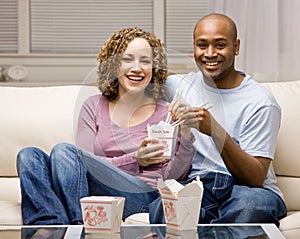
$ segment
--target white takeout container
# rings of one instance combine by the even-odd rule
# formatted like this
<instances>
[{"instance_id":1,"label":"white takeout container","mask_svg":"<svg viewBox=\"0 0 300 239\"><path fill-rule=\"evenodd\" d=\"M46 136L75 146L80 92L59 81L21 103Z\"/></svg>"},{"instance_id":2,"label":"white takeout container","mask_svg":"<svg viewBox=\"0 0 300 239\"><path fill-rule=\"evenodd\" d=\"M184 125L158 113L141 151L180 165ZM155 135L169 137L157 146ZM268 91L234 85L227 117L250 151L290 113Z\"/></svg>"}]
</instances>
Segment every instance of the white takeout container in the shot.
<instances>
[{"instance_id":1,"label":"white takeout container","mask_svg":"<svg viewBox=\"0 0 300 239\"><path fill-rule=\"evenodd\" d=\"M199 217L203 193L203 186L202 182L198 179L193 181L185 186L173 179L168 180L164 181L160 179L158 181L158 188L162 198L164 213L165 218L167 227L178 230L194 230L197 228Z\"/></svg>"},{"instance_id":2,"label":"white takeout container","mask_svg":"<svg viewBox=\"0 0 300 239\"><path fill-rule=\"evenodd\" d=\"M178 134L178 126L174 127L173 127L169 124L161 120L158 124L150 125L147 126L148 133L148 137L152 139L158 139L160 143L164 144L164 151L163 155L158 158L162 158L172 160L174 159L176 145L176 141Z\"/></svg>"},{"instance_id":3,"label":"white takeout container","mask_svg":"<svg viewBox=\"0 0 300 239\"><path fill-rule=\"evenodd\" d=\"M85 197L80 200L85 231L87 233L119 233L121 224L124 207L125 199L124 197L102 196L91 196L89 197Z\"/></svg>"}]
</instances>

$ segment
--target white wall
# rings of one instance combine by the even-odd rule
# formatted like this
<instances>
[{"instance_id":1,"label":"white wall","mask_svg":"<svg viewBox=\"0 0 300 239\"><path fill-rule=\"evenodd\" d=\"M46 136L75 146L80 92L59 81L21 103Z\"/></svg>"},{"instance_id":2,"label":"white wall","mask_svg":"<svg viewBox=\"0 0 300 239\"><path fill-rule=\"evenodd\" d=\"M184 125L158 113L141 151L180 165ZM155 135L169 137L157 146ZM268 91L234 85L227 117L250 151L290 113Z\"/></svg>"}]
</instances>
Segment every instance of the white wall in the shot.
<instances>
[{"instance_id":1,"label":"white wall","mask_svg":"<svg viewBox=\"0 0 300 239\"><path fill-rule=\"evenodd\" d=\"M76 58L72 57L67 58L65 57L54 58L49 61L49 57L36 57L32 58L15 56L8 58L0 58L0 65L5 67L7 71L12 65L23 65L28 71L28 76L24 80L18 81L14 81L10 79L6 82L0 82L0 85L18 85L22 86L39 85L55 85L91 83L97 80L96 70L97 64L94 57L80 57ZM184 73L197 70L197 68L192 57L174 57L169 59L169 69L170 73Z\"/></svg>"}]
</instances>

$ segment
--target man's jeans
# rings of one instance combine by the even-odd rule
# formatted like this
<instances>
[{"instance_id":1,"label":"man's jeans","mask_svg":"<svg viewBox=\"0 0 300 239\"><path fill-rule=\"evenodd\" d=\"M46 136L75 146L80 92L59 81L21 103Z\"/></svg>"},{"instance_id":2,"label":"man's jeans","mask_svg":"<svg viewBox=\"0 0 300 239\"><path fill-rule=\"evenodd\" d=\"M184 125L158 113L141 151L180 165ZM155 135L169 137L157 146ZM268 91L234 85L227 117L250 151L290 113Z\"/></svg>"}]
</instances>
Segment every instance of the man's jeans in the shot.
<instances>
[{"instance_id":1,"label":"man's jeans","mask_svg":"<svg viewBox=\"0 0 300 239\"><path fill-rule=\"evenodd\" d=\"M203 182L204 190L199 219L199 223L274 223L279 227L279 220L285 216L287 212L286 206L282 200L277 194L270 190L262 188L250 187L236 184L232 176L219 173L210 173L200 179ZM157 198L149 207L151 223L165 223L162 204L160 198Z\"/></svg>"},{"instance_id":2,"label":"man's jeans","mask_svg":"<svg viewBox=\"0 0 300 239\"><path fill-rule=\"evenodd\" d=\"M132 214L142 212L148 212L148 205L159 196L158 192L146 183L133 176L126 173L109 163L73 145L65 143L60 143L53 148L49 156L41 150L33 147L22 149L17 156L17 168L21 183L22 203L22 215L24 224L83 224L80 203L80 198L90 195L121 196L126 197L123 219Z\"/></svg>"}]
</instances>

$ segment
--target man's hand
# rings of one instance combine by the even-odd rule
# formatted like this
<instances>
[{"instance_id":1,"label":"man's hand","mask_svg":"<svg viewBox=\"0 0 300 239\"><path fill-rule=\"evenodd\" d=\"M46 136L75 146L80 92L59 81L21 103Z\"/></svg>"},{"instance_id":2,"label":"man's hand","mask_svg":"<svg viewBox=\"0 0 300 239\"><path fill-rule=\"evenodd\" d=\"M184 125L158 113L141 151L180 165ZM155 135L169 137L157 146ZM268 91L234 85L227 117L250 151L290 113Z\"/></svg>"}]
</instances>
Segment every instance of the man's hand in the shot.
<instances>
[{"instance_id":1,"label":"man's hand","mask_svg":"<svg viewBox=\"0 0 300 239\"><path fill-rule=\"evenodd\" d=\"M172 112L173 120L176 120L183 121L182 126L185 127L194 128L200 131L200 132L208 135L211 136L214 125L212 124L217 124L217 123L211 115L207 107L204 105L200 107L191 107L187 104L177 101L172 104L169 105L169 110Z\"/></svg>"}]
</instances>

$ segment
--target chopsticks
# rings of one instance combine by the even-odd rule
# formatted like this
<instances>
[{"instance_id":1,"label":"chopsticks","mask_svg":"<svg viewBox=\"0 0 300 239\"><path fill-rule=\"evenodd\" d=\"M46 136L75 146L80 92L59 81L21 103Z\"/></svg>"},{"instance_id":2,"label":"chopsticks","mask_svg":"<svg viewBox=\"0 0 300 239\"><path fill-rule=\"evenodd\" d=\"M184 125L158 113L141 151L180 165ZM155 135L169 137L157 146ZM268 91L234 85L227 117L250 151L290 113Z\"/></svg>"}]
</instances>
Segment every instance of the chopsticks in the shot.
<instances>
[{"instance_id":1,"label":"chopsticks","mask_svg":"<svg viewBox=\"0 0 300 239\"><path fill-rule=\"evenodd\" d=\"M206 109L207 110L208 110L213 107L210 103L206 102L205 102L199 107L201 108L202 107Z\"/></svg>"},{"instance_id":2,"label":"chopsticks","mask_svg":"<svg viewBox=\"0 0 300 239\"><path fill-rule=\"evenodd\" d=\"M180 98L182 94L183 90L179 88L177 88L175 94L174 98L172 100L171 104L175 102L176 100L180 99ZM166 118L165 122L169 124L170 124L171 120L171 112L168 112L167 118Z\"/></svg>"},{"instance_id":3,"label":"chopsticks","mask_svg":"<svg viewBox=\"0 0 300 239\"><path fill-rule=\"evenodd\" d=\"M175 127L183 123L185 120L178 120L174 122L171 124L171 127Z\"/></svg>"},{"instance_id":4,"label":"chopsticks","mask_svg":"<svg viewBox=\"0 0 300 239\"><path fill-rule=\"evenodd\" d=\"M174 96L172 100L171 104L180 99L180 98L182 94L183 90L179 88L177 88ZM207 110L208 110L213 107L210 103L206 102L205 102L199 107L202 107L206 109ZM171 124L171 127L175 127L183 123L186 120L177 120ZM171 112L168 112L168 114L165 121L166 123L170 124L171 120Z\"/></svg>"},{"instance_id":5,"label":"chopsticks","mask_svg":"<svg viewBox=\"0 0 300 239\"><path fill-rule=\"evenodd\" d=\"M207 110L208 110L213 107L210 103L206 102L204 103L199 107L202 107L206 109ZM185 120L178 120L174 122L171 124L171 127L175 127L183 123Z\"/></svg>"}]
</instances>

